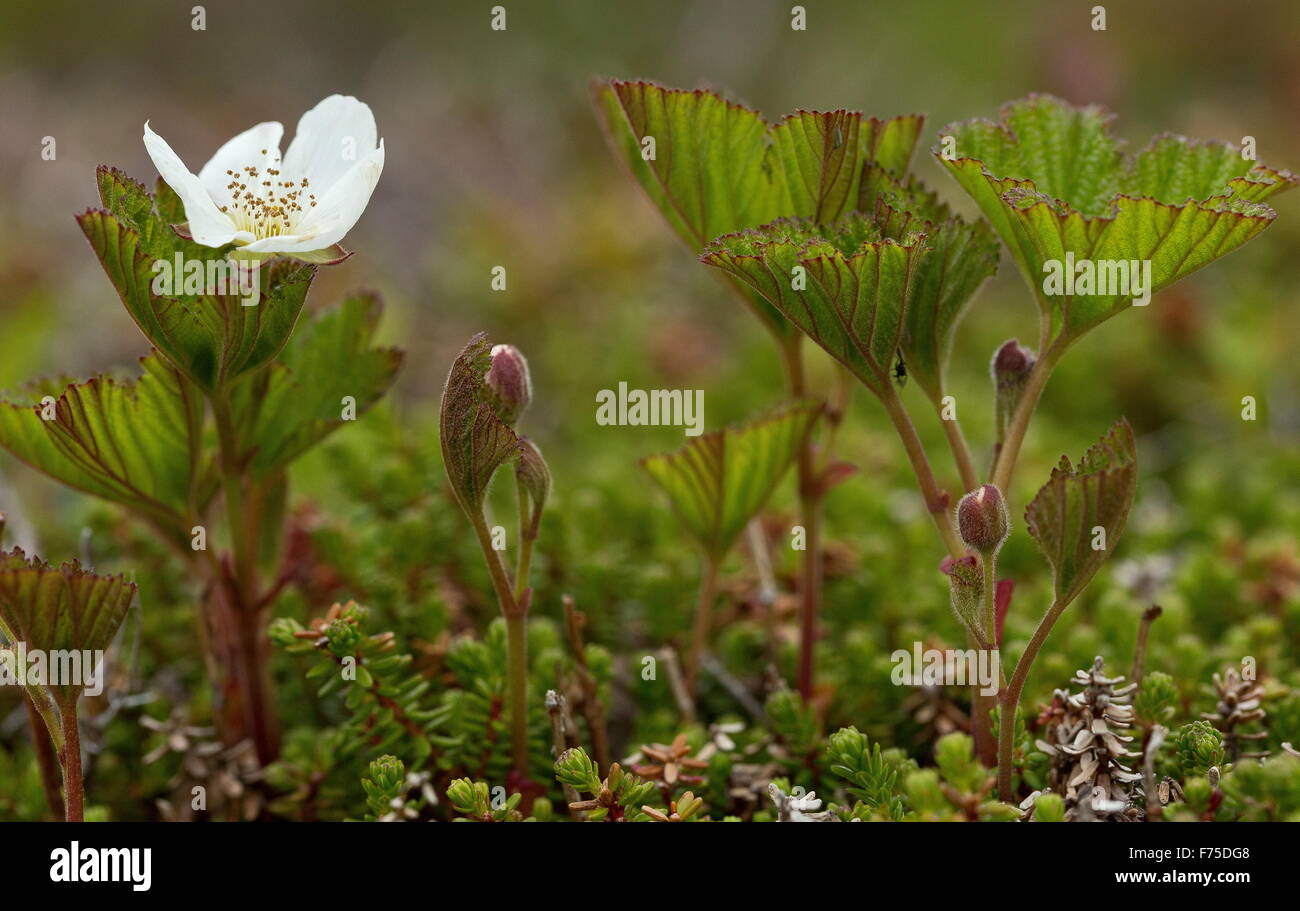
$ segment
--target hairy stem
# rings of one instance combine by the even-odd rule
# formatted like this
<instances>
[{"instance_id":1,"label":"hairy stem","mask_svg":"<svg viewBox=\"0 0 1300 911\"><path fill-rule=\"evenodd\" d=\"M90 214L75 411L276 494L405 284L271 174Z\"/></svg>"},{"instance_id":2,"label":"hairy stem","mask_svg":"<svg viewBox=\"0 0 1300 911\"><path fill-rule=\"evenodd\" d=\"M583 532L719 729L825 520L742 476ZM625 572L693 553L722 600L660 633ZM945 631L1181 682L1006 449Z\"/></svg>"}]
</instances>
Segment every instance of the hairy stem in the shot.
<instances>
[{"instance_id":1,"label":"hairy stem","mask_svg":"<svg viewBox=\"0 0 1300 911\"><path fill-rule=\"evenodd\" d=\"M986 640L983 647L991 647L989 643L996 645L997 641L995 603L994 595L996 571L996 556L992 552L981 556L983 572L983 623Z\"/></svg>"},{"instance_id":2,"label":"hairy stem","mask_svg":"<svg viewBox=\"0 0 1300 911\"><path fill-rule=\"evenodd\" d=\"M958 538L949 510L950 500L948 493L940 488L936 481L923 445L905 408L890 384L884 384L885 393L879 397L903 444L928 510L949 553L956 558L962 557L966 549Z\"/></svg>"},{"instance_id":3,"label":"hairy stem","mask_svg":"<svg viewBox=\"0 0 1300 911\"><path fill-rule=\"evenodd\" d=\"M1011 482L1017 459L1035 409L1061 351L1055 348L1049 348L1043 352L1030 371L1025 387L1009 424L1002 444L996 453L989 480L1009 499Z\"/></svg>"},{"instance_id":4,"label":"hairy stem","mask_svg":"<svg viewBox=\"0 0 1300 911\"><path fill-rule=\"evenodd\" d=\"M516 771L526 779L528 774L527 683L527 620L528 598L516 598L498 552L493 548L486 522L481 513L471 518L494 588L507 629L507 693L511 724L512 763Z\"/></svg>"},{"instance_id":5,"label":"hairy stem","mask_svg":"<svg viewBox=\"0 0 1300 911\"><path fill-rule=\"evenodd\" d=\"M24 692L24 702L27 710L34 752L37 760L43 789L46 801L55 819L63 818L66 813L60 789L60 775L57 758L49 736L45 722L30 694Z\"/></svg>"},{"instance_id":6,"label":"hairy stem","mask_svg":"<svg viewBox=\"0 0 1300 911\"><path fill-rule=\"evenodd\" d=\"M516 612L506 615L505 620L507 628L507 684L511 729L512 762L517 772L526 779L528 774L527 684L527 644L526 613Z\"/></svg>"},{"instance_id":7,"label":"hairy stem","mask_svg":"<svg viewBox=\"0 0 1300 911\"><path fill-rule=\"evenodd\" d=\"M1010 765L1012 746L1006 732L1007 723L1005 717L1009 713L1013 717L1030 670L1037 655L1060 616L1069 604L1055 599L1052 605L1044 616L1017 662L1008 684L1002 688L999 699L1004 717L999 745L999 758L998 781L1000 793L1009 794L1011 783L1011 769Z\"/></svg>"},{"instance_id":8,"label":"hairy stem","mask_svg":"<svg viewBox=\"0 0 1300 911\"><path fill-rule=\"evenodd\" d=\"M247 489L240 442L226 390L218 390L210 396L219 445L219 464L234 566L233 574L218 570L216 584L224 590L216 596L223 598L227 636L219 660L233 688L233 702L227 714L228 728L221 733L229 742L251 737L262 765L272 762L279 754L279 731L269 673L267 645L263 630L265 611L259 593L257 574L258 545L261 517L259 492Z\"/></svg>"},{"instance_id":9,"label":"hairy stem","mask_svg":"<svg viewBox=\"0 0 1300 911\"><path fill-rule=\"evenodd\" d=\"M1014 700L1011 704L1003 703L1000 707L1000 718L998 742L998 796L1001 801L1014 804L1014 796L1012 790L1012 759L1015 724L1016 704Z\"/></svg>"},{"instance_id":10,"label":"hairy stem","mask_svg":"<svg viewBox=\"0 0 1300 911\"><path fill-rule=\"evenodd\" d=\"M823 493L820 473L816 465L815 447L810 435L799 451L797 465L801 520L805 533L805 548L803 552L800 579L800 654L798 676L799 691L805 701L811 698L815 674L815 642L822 584L822 562L820 550L820 530ZM807 395L806 376L802 352L802 337L798 336L782 346L790 396L795 400ZM693 654L688 666L688 686L693 697L699 655Z\"/></svg>"},{"instance_id":11,"label":"hairy stem","mask_svg":"<svg viewBox=\"0 0 1300 911\"><path fill-rule=\"evenodd\" d=\"M936 408L940 413L940 420L960 478L964 493L976 489L979 485L978 475L975 467L970 449L957 419L946 420L942 417L941 408L936 402Z\"/></svg>"},{"instance_id":12,"label":"hairy stem","mask_svg":"<svg viewBox=\"0 0 1300 911\"><path fill-rule=\"evenodd\" d=\"M517 602L514 596L510 580L499 555L492 545L491 535L484 520L481 515L471 518L485 560L499 605L504 616L516 611Z\"/></svg>"},{"instance_id":13,"label":"hairy stem","mask_svg":"<svg viewBox=\"0 0 1300 911\"><path fill-rule=\"evenodd\" d=\"M997 745L989 716L997 698L984 693L981 687L977 686L972 691L971 716L972 733L977 757L988 766L995 764L997 755ZM994 604L995 574L995 558L991 555L981 558L984 571L983 616L984 636L969 635L974 647L984 649L996 648L996 624Z\"/></svg>"},{"instance_id":14,"label":"hairy stem","mask_svg":"<svg viewBox=\"0 0 1300 911\"><path fill-rule=\"evenodd\" d=\"M257 602L254 594L256 583L256 542L248 533L248 519L245 512L239 442L228 400L221 391L211 397L220 450L220 471L229 529L231 551L235 556L236 576L241 604L247 605Z\"/></svg>"},{"instance_id":15,"label":"hairy stem","mask_svg":"<svg viewBox=\"0 0 1300 911\"><path fill-rule=\"evenodd\" d=\"M811 700L814 689L815 649L818 632L818 602L823 580L823 563L820 552L821 496L815 493L807 493L801 497L801 508L805 525L805 550L801 568L800 647L798 686L800 694L805 703Z\"/></svg>"},{"instance_id":16,"label":"hairy stem","mask_svg":"<svg viewBox=\"0 0 1300 911\"><path fill-rule=\"evenodd\" d=\"M712 606L716 591L718 569L716 560L711 557L705 557L699 589L699 595L694 617L692 637L685 668L685 687L688 695L693 702L695 696L699 666L711 630Z\"/></svg>"},{"instance_id":17,"label":"hairy stem","mask_svg":"<svg viewBox=\"0 0 1300 911\"><path fill-rule=\"evenodd\" d=\"M523 598L524 592L528 587L532 554L536 536L530 533L531 528L530 515L530 497L521 479L517 478L517 497L519 546L515 576L514 597L517 602Z\"/></svg>"},{"instance_id":18,"label":"hairy stem","mask_svg":"<svg viewBox=\"0 0 1300 911\"><path fill-rule=\"evenodd\" d=\"M58 753L62 769L65 795L65 820L69 822L84 822L84 791L76 698L59 704L60 724L63 734L63 743Z\"/></svg>"}]
</instances>

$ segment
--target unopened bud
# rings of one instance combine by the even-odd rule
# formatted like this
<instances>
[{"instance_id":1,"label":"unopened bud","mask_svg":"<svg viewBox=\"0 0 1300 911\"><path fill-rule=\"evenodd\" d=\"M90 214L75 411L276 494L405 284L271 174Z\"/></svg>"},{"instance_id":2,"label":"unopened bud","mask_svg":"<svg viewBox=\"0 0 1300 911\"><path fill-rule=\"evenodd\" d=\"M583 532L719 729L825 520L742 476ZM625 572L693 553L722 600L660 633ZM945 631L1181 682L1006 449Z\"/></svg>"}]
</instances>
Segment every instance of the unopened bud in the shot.
<instances>
[{"instance_id":1,"label":"unopened bud","mask_svg":"<svg viewBox=\"0 0 1300 911\"><path fill-rule=\"evenodd\" d=\"M497 415L507 425L513 426L531 401L531 383L527 362L518 349L511 345L499 344L490 349L490 366L486 376L486 382L494 396Z\"/></svg>"},{"instance_id":2,"label":"unopened bud","mask_svg":"<svg viewBox=\"0 0 1300 911\"><path fill-rule=\"evenodd\" d=\"M983 599L983 571L979 558L971 554L961 558L945 557L938 568L949 577L951 602L954 611L960 620L980 641L987 642L989 638L984 631L982 619Z\"/></svg>"},{"instance_id":3,"label":"unopened bud","mask_svg":"<svg viewBox=\"0 0 1300 911\"><path fill-rule=\"evenodd\" d=\"M1036 361L1035 352L1020 345L1017 340L1013 339L1003 344L994 355L990 369L995 388L995 423L997 446L1001 447L1008 427L1021 398L1030 373Z\"/></svg>"},{"instance_id":4,"label":"unopened bud","mask_svg":"<svg viewBox=\"0 0 1300 911\"><path fill-rule=\"evenodd\" d=\"M960 535L964 543L983 554L996 553L1008 536L1010 529L1009 513L1004 499L998 488L991 484L984 484L980 488L965 495L959 503L957 510L957 522Z\"/></svg>"}]
</instances>

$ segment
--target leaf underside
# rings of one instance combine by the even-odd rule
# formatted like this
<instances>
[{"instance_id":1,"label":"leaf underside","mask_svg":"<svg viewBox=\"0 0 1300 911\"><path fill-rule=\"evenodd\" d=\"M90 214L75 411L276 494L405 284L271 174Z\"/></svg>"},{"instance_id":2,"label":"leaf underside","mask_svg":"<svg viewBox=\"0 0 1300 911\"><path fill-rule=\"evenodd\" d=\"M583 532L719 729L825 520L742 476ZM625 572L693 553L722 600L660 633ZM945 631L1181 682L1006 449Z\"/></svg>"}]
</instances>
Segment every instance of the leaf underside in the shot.
<instances>
[{"instance_id":1,"label":"leaf underside","mask_svg":"<svg viewBox=\"0 0 1300 911\"><path fill-rule=\"evenodd\" d=\"M641 467L665 491L677 516L691 536L695 538L711 561L721 561L747 523L761 510L802 447L822 411L822 404L802 402L784 409L771 416L747 424L695 437L679 450L642 459Z\"/></svg>"},{"instance_id":2,"label":"leaf underside","mask_svg":"<svg viewBox=\"0 0 1300 911\"><path fill-rule=\"evenodd\" d=\"M1027 506L1026 519L1031 536L1038 542L1055 575L1055 596L1058 603L1068 604L1083 590L1116 546L1123 532L1136 490L1136 449L1132 428L1122 418L1087 452L1076 467L1064 455L1047 482ZM1097 527L1105 529L1104 548L1094 549Z\"/></svg>"},{"instance_id":3,"label":"leaf underside","mask_svg":"<svg viewBox=\"0 0 1300 911\"><path fill-rule=\"evenodd\" d=\"M1228 144L1195 141L1171 134L1160 135L1133 156L1124 155L1121 142L1108 133L1112 116L1098 106L1075 106L1050 96L1036 95L1004 105L999 123L980 118L947 126L939 135L955 139L956 155L950 160L942 156L942 142L933 153L975 201L1012 254L1051 323L1052 339L1068 342L1131 305L1133 293L1047 294L1043 291L1044 264L1073 253L1075 260L1151 261L1151 292L1157 291L1239 247L1270 225L1276 214L1262 201L1297 184L1295 175L1243 159L1238 149Z\"/></svg>"},{"instance_id":4,"label":"leaf underside","mask_svg":"<svg viewBox=\"0 0 1300 911\"><path fill-rule=\"evenodd\" d=\"M670 89L647 82L614 81L596 85L596 97L611 144L672 228L692 251L699 252L714 238L785 217L805 217L821 223L834 221L848 212L874 202L875 182L868 177L883 171L901 178L906 171L923 123L921 115L908 115L884 120L863 117L860 112L841 110L826 112L797 111L771 126L755 111L707 91ZM790 338L793 330L764 299L745 294L756 314L780 338ZM645 160L643 140L654 138L654 159Z\"/></svg>"}]
</instances>

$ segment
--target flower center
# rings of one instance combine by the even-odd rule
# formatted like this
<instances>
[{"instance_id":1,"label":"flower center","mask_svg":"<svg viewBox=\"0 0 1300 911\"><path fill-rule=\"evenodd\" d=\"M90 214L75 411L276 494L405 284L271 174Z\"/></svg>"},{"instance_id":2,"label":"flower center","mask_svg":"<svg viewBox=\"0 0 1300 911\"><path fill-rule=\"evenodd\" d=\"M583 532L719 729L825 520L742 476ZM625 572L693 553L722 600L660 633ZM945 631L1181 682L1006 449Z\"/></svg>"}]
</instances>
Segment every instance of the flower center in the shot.
<instances>
[{"instance_id":1,"label":"flower center","mask_svg":"<svg viewBox=\"0 0 1300 911\"><path fill-rule=\"evenodd\" d=\"M231 202L218 208L231 219L237 230L251 233L256 240L293 234L297 221L306 210L317 205L315 194L310 191L309 179L304 176L298 181L285 179L278 168L267 167L263 170L253 165L246 165L238 171L231 169L226 171L230 181L226 186Z\"/></svg>"}]
</instances>

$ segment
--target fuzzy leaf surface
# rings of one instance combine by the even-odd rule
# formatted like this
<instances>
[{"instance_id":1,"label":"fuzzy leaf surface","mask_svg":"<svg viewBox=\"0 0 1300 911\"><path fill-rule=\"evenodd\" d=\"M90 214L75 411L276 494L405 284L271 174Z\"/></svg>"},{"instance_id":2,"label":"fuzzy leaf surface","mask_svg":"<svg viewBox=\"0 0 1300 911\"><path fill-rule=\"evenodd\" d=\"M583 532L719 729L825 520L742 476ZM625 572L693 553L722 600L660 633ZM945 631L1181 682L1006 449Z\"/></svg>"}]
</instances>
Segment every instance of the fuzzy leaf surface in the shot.
<instances>
[{"instance_id":1,"label":"fuzzy leaf surface","mask_svg":"<svg viewBox=\"0 0 1300 911\"><path fill-rule=\"evenodd\" d=\"M1054 572L1055 596L1058 603L1067 604L1080 594L1116 546L1124 530L1136 489L1137 474L1135 441L1131 427L1122 418L1095 444L1090 448L1075 467L1065 455L1027 507L1026 518L1030 534L1038 543ZM1098 550L1093 548L1095 527L1105 528L1105 548Z\"/></svg>"},{"instance_id":2,"label":"fuzzy leaf surface","mask_svg":"<svg viewBox=\"0 0 1300 911\"><path fill-rule=\"evenodd\" d=\"M444 389L440 419L440 440L445 469L452 487L462 507L473 521L481 515L483 502L492 478L502 466L520 457L522 444L515 431L498 417L487 392L486 376L490 365L491 344L486 333L478 333L473 337L453 363Z\"/></svg>"}]
</instances>

